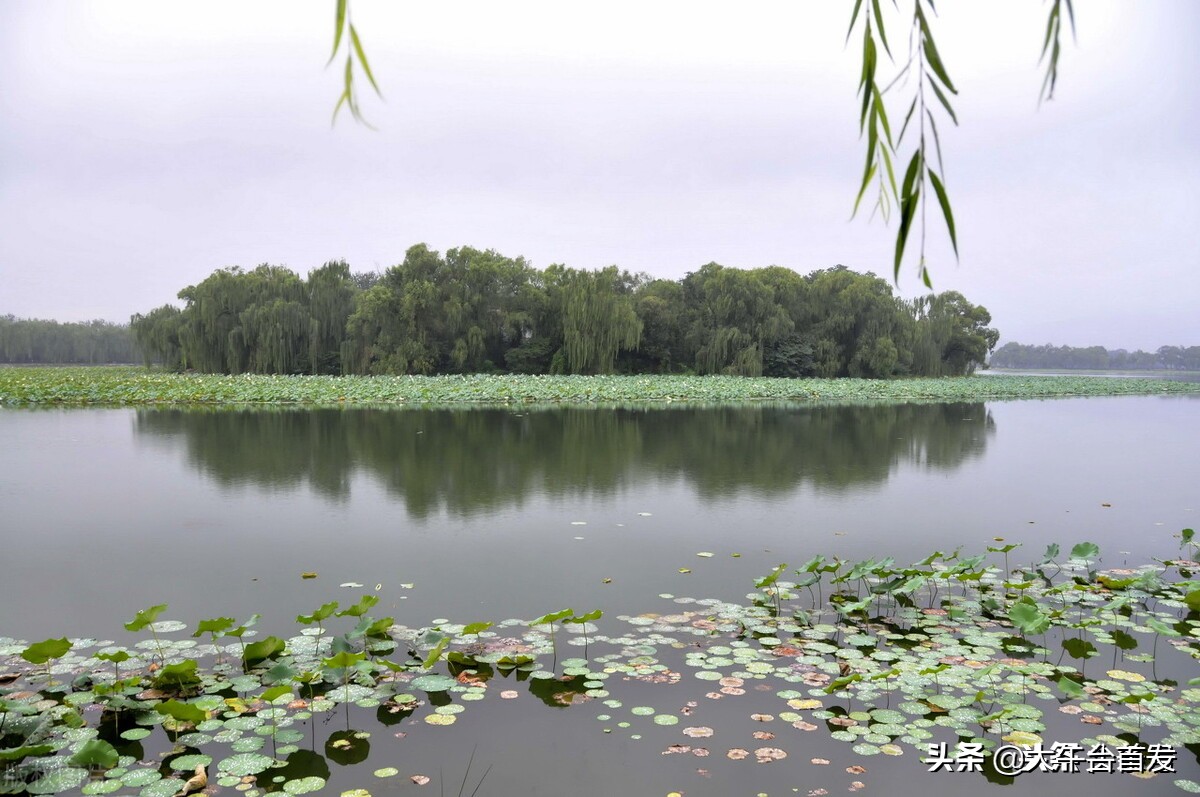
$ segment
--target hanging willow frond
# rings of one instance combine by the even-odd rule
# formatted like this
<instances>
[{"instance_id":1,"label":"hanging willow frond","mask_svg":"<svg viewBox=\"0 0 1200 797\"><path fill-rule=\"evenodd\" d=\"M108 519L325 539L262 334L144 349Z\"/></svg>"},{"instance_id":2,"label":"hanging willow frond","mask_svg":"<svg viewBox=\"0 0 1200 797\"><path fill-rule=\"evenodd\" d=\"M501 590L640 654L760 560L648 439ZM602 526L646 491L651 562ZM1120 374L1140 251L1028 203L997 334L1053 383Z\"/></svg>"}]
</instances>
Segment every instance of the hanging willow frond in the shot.
<instances>
[{"instance_id":1,"label":"hanging willow frond","mask_svg":"<svg viewBox=\"0 0 1200 797\"><path fill-rule=\"evenodd\" d=\"M350 38L343 76L343 90L336 103L330 124L336 124L337 117L343 106L348 108L353 118L359 123L371 129L375 129L362 115L358 101L358 97L354 80L355 62L359 65L378 97L382 98L381 91L374 77L359 36L355 27L350 21L349 0L338 0L336 8L334 42L332 51L327 66L336 58L345 32L348 27Z\"/></svg>"},{"instance_id":2,"label":"hanging willow frond","mask_svg":"<svg viewBox=\"0 0 1200 797\"><path fill-rule=\"evenodd\" d=\"M934 0L914 0L908 59L882 89L877 81L879 44L890 55L878 0L871 0L869 7L861 0L855 0L847 40L861 20L863 29L862 66L858 90L860 98L860 135L865 131L867 140L866 164L853 208L856 214L867 188L877 179L880 193L876 205L887 220L890 202L894 199L901 210L894 248L893 277L896 282L912 231L920 230L919 273L926 287L933 287L925 258L926 208L931 191L942 215L954 253L958 258L957 231L946 181L936 110L943 113L956 127L959 121L951 99L958 93L937 47L929 19L936 16ZM1047 64L1039 101L1052 99L1057 80L1064 12L1075 35L1073 0L1052 0L1040 59ZM905 85L914 73L913 90L898 137L892 140L883 99L895 87ZM905 154L908 164L899 189L896 185L892 164L910 126L917 131L911 156ZM930 143L935 157L929 158Z\"/></svg>"},{"instance_id":3,"label":"hanging willow frond","mask_svg":"<svg viewBox=\"0 0 1200 797\"><path fill-rule=\"evenodd\" d=\"M1063 7L1065 7L1073 38L1076 34L1075 21L1072 0L1053 0L1049 14L1039 63L1046 62L1046 72L1039 97L1039 104L1043 101L1052 99L1058 76L1058 63L1061 51L1060 40L1062 28Z\"/></svg>"}]
</instances>

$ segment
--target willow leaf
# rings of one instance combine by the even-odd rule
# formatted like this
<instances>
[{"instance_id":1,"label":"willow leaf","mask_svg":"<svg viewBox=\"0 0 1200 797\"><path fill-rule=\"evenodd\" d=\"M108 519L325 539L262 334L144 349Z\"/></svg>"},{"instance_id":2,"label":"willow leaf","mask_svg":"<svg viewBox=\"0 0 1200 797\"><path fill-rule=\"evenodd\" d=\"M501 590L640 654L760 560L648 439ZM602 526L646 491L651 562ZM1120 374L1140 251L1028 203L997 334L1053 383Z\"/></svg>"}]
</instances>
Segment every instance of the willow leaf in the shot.
<instances>
[{"instance_id":1,"label":"willow leaf","mask_svg":"<svg viewBox=\"0 0 1200 797\"><path fill-rule=\"evenodd\" d=\"M1042 51L1039 60L1044 59L1048 51L1051 41L1054 37L1055 30L1060 11L1059 2L1055 1L1048 16Z\"/></svg>"},{"instance_id":2,"label":"willow leaf","mask_svg":"<svg viewBox=\"0 0 1200 797\"><path fill-rule=\"evenodd\" d=\"M957 94L957 91L944 68L932 37L926 37L923 42L923 46L926 57L933 71L951 93Z\"/></svg>"},{"instance_id":3,"label":"willow leaf","mask_svg":"<svg viewBox=\"0 0 1200 797\"><path fill-rule=\"evenodd\" d=\"M856 0L852 13L850 24L846 36L846 42L848 43L850 37L853 31L862 4L862 0Z\"/></svg>"},{"instance_id":4,"label":"willow leaf","mask_svg":"<svg viewBox=\"0 0 1200 797\"><path fill-rule=\"evenodd\" d=\"M896 184L891 157L887 148L881 148L880 153L884 162L888 178L889 186L893 196L898 196L897 186Z\"/></svg>"},{"instance_id":5,"label":"willow leaf","mask_svg":"<svg viewBox=\"0 0 1200 797\"><path fill-rule=\"evenodd\" d=\"M906 194L901 200L901 217L895 245L894 266L894 279L898 281L900 266L919 199L919 186L913 194Z\"/></svg>"},{"instance_id":6,"label":"willow leaf","mask_svg":"<svg viewBox=\"0 0 1200 797\"><path fill-rule=\"evenodd\" d=\"M933 89L935 94L956 126L959 124L955 113L948 99L934 80L930 79L927 81Z\"/></svg>"},{"instance_id":7,"label":"willow leaf","mask_svg":"<svg viewBox=\"0 0 1200 797\"><path fill-rule=\"evenodd\" d=\"M890 48L887 42L883 19L880 7L879 0L872 0L875 18L879 31L880 39L890 59L891 56Z\"/></svg>"},{"instance_id":8,"label":"willow leaf","mask_svg":"<svg viewBox=\"0 0 1200 797\"><path fill-rule=\"evenodd\" d=\"M873 162L872 152L868 151L866 166L861 186L855 201L852 216L856 214L860 205L862 199L876 171L876 166Z\"/></svg>"},{"instance_id":9,"label":"willow leaf","mask_svg":"<svg viewBox=\"0 0 1200 797\"><path fill-rule=\"evenodd\" d=\"M886 111L886 107L881 94L877 86L873 86L873 110L877 116L883 128L886 138L886 142L890 147L892 144L892 136L889 122Z\"/></svg>"},{"instance_id":10,"label":"willow leaf","mask_svg":"<svg viewBox=\"0 0 1200 797\"><path fill-rule=\"evenodd\" d=\"M336 9L335 30L335 35L333 47L330 58L327 64L332 62L340 46L340 42L344 31L347 8L347 0L338 0Z\"/></svg>"},{"instance_id":11,"label":"willow leaf","mask_svg":"<svg viewBox=\"0 0 1200 797\"><path fill-rule=\"evenodd\" d=\"M365 73L372 86L376 91L377 95L382 96L379 88L374 78L359 37L354 26L351 23L350 28L351 39L354 49Z\"/></svg>"},{"instance_id":12,"label":"willow leaf","mask_svg":"<svg viewBox=\"0 0 1200 797\"><path fill-rule=\"evenodd\" d=\"M913 188L922 164L921 159L921 153L918 149L913 155L907 168L903 182L901 194L901 200L907 199L914 192Z\"/></svg>"},{"instance_id":13,"label":"willow leaf","mask_svg":"<svg viewBox=\"0 0 1200 797\"><path fill-rule=\"evenodd\" d=\"M917 102L917 98L915 96L906 114L899 136L896 140L897 144L903 139L906 130L915 110Z\"/></svg>"},{"instance_id":14,"label":"willow leaf","mask_svg":"<svg viewBox=\"0 0 1200 797\"><path fill-rule=\"evenodd\" d=\"M939 169L943 169L942 157L942 153L940 145L940 137L937 126L936 120L930 110L926 108L926 115L929 120L934 140L937 159Z\"/></svg>"}]
</instances>

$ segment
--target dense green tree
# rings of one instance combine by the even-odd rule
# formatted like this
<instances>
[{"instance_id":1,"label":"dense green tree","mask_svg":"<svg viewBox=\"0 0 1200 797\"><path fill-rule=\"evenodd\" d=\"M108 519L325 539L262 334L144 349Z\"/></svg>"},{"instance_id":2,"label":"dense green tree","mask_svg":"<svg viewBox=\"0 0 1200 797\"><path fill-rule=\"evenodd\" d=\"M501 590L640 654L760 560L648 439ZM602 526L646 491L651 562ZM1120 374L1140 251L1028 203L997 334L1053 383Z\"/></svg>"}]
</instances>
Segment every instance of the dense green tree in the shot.
<instances>
[{"instance_id":1,"label":"dense green tree","mask_svg":"<svg viewBox=\"0 0 1200 797\"><path fill-rule=\"evenodd\" d=\"M859 274L841 266L809 274L810 289L806 315L801 320L802 328L807 331L812 345L815 375L825 377L849 376L883 378L911 372L911 323L903 302L893 295L890 284L872 274Z\"/></svg>"},{"instance_id":2,"label":"dense green tree","mask_svg":"<svg viewBox=\"0 0 1200 797\"><path fill-rule=\"evenodd\" d=\"M914 353L919 359L917 366L921 374L933 376L968 374L985 364L988 354L996 345L999 335L998 331L987 326L991 323L991 315L984 307L971 304L960 293L950 291L919 298L912 303L913 312L918 324L917 340L914 346Z\"/></svg>"},{"instance_id":3,"label":"dense green tree","mask_svg":"<svg viewBox=\"0 0 1200 797\"><path fill-rule=\"evenodd\" d=\"M692 359L686 348L687 320L687 309L684 303L683 288L679 282L662 279L653 280L646 278L637 288L634 300L636 313L643 325L641 340L636 351L627 353L625 360L628 371L667 373L691 367Z\"/></svg>"},{"instance_id":4,"label":"dense green tree","mask_svg":"<svg viewBox=\"0 0 1200 797\"><path fill-rule=\"evenodd\" d=\"M696 370L700 373L721 373L752 376L763 374L763 349L793 332L795 326L785 309L776 303L772 286L762 277L761 270L751 271L727 268L715 263L709 263L683 279L684 300L690 311L688 342L694 351Z\"/></svg>"},{"instance_id":5,"label":"dense green tree","mask_svg":"<svg viewBox=\"0 0 1200 797\"><path fill-rule=\"evenodd\" d=\"M533 270L522 258L508 259L491 250L482 251L466 247L449 250L444 258L423 244L411 247L402 263L387 270L376 284L360 294L348 321L343 347L346 371L361 373L487 372L503 366L506 352L533 337L543 311L538 300Z\"/></svg>"},{"instance_id":6,"label":"dense green tree","mask_svg":"<svg viewBox=\"0 0 1200 797\"><path fill-rule=\"evenodd\" d=\"M619 271L615 265L598 271L584 271L568 270L562 284L563 351L569 372L587 374L612 372L618 352L638 347L643 326L634 309L633 292L637 281L627 272Z\"/></svg>"},{"instance_id":7,"label":"dense green tree","mask_svg":"<svg viewBox=\"0 0 1200 797\"><path fill-rule=\"evenodd\" d=\"M308 328L302 309L306 296L304 283L296 274L283 267L263 265L248 273L237 267L218 270L203 281L180 292L179 298L186 300L178 336L184 359L190 367L207 372L240 373L249 371L263 373L293 373L307 371Z\"/></svg>"},{"instance_id":8,"label":"dense green tree","mask_svg":"<svg viewBox=\"0 0 1200 797\"><path fill-rule=\"evenodd\" d=\"M188 367L179 338L179 334L182 323L182 310L172 305L164 305L144 315L136 314L132 317L130 327L139 347L143 353L147 368L157 361L169 370L183 370Z\"/></svg>"},{"instance_id":9,"label":"dense green tree","mask_svg":"<svg viewBox=\"0 0 1200 797\"><path fill-rule=\"evenodd\" d=\"M997 340L987 312L956 293L934 294L909 303L897 298L886 280L839 266L802 276L787 268L730 269L711 262L679 281L657 280L611 267L590 271L554 264L541 270L493 251L462 247L441 254L420 243L407 251L404 260L374 279L353 274L343 261L328 262L303 279L287 269L265 265L249 271L224 268L178 294L187 302L182 311L168 306L133 319L133 332L149 358L174 367L214 372L416 374L509 371L527 373L695 372L709 374L886 378L905 375L960 375L979 367ZM1186 361L1182 352L1171 361Z\"/></svg>"},{"instance_id":10,"label":"dense green tree","mask_svg":"<svg viewBox=\"0 0 1200 797\"><path fill-rule=\"evenodd\" d=\"M308 294L307 313L309 326L308 335L308 359L312 373L336 374L341 372L341 343L345 336L347 322L354 308L354 300L359 288L345 261L333 261L309 272L307 283Z\"/></svg>"}]
</instances>

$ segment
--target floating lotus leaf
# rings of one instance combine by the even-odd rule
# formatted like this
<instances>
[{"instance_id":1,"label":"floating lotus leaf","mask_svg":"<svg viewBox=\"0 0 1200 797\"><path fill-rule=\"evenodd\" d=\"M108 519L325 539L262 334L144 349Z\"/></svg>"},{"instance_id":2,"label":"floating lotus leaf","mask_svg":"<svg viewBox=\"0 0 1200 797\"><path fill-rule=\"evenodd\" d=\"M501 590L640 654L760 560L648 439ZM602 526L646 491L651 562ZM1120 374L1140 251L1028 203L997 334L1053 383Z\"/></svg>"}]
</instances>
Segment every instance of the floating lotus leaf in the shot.
<instances>
[{"instance_id":1,"label":"floating lotus leaf","mask_svg":"<svg viewBox=\"0 0 1200 797\"><path fill-rule=\"evenodd\" d=\"M26 788L27 793L34 795L57 794L77 789L88 780L88 770L76 767L60 767L46 772L36 781Z\"/></svg>"},{"instance_id":2,"label":"floating lotus leaf","mask_svg":"<svg viewBox=\"0 0 1200 797\"><path fill-rule=\"evenodd\" d=\"M186 624L177 620L161 620L151 623L149 628L159 634L172 633L181 631L187 628ZM174 642L173 645L178 646L178 642Z\"/></svg>"},{"instance_id":3,"label":"floating lotus leaf","mask_svg":"<svg viewBox=\"0 0 1200 797\"><path fill-rule=\"evenodd\" d=\"M138 788L147 786L162 779L162 774L155 769L143 768L128 772L121 777L121 783L125 786L133 788Z\"/></svg>"},{"instance_id":4,"label":"floating lotus leaf","mask_svg":"<svg viewBox=\"0 0 1200 797\"><path fill-rule=\"evenodd\" d=\"M141 790L139 797L175 797L181 791L185 784L184 780L177 778L165 778L148 785Z\"/></svg>"},{"instance_id":5,"label":"floating lotus leaf","mask_svg":"<svg viewBox=\"0 0 1200 797\"><path fill-rule=\"evenodd\" d=\"M241 716L225 720L225 727L228 729L242 731L250 731L262 726L265 724L264 719L258 716Z\"/></svg>"},{"instance_id":6,"label":"floating lotus leaf","mask_svg":"<svg viewBox=\"0 0 1200 797\"><path fill-rule=\"evenodd\" d=\"M1041 736L1033 733L1022 731L1015 731L1002 737L1003 741L1020 746L1029 747L1039 744L1043 741Z\"/></svg>"},{"instance_id":7,"label":"floating lotus leaf","mask_svg":"<svg viewBox=\"0 0 1200 797\"><path fill-rule=\"evenodd\" d=\"M255 775L264 771L274 765L274 759L267 756L255 753L243 753L223 759L218 765L218 769L222 772L237 776Z\"/></svg>"},{"instance_id":8,"label":"floating lotus leaf","mask_svg":"<svg viewBox=\"0 0 1200 797\"><path fill-rule=\"evenodd\" d=\"M254 737L243 737L233 742L230 746L231 750L238 753L252 753L262 749L265 743L264 738Z\"/></svg>"},{"instance_id":9,"label":"floating lotus leaf","mask_svg":"<svg viewBox=\"0 0 1200 797\"><path fill-rule=\"evenodd\" d=\"M411 683L412 687L427 692L440 692L445 691L457 685L457 681L449 676L439 675L426 675L414 679Z\"/></svg>"},{"instance_id":10,"label":"floating lotus leaf","mask_svg":"<svg viewBox=\"0 0 1200 797\"><path fill-rule=\"evenodd\" d=\"M374 692L371 688L357 684L350 684L346 686L340 686L330 691L327 697L334 699L337 702L358 703L365 700L374 699ZM377 700L372 706L378 704Z\"/></svg>"},{"instance_id":11,"label":"floating lotus leaf","mask_svg":"<svg viewBox=\"0 0 1200 797\"><path fill-rule=\"evenodd\" d=\"M1139 673L1115 669L1107 671L1107 675L1112 679L1137 683L1143 682L1146 680L1145 676Z\"/></svg>"},{"instance_id":12,"label":"floating lotus leaf","mask_svg":"<svg viewBox=\"0 0 1200 797\"><path fill-rule=\"evenodd\" d=\"M192 772L198 766L207 766L212 763L212 756L201 754L186 754L174 758L169 761L171 767L177 771L186 772Z\"/></svg>"},{"instance_id":13,"label":"floating lotus leaf","mask_svg":"<svg viewBox=\"0 0 1200 797\"><path fill-rule=\"evenodd\" d=\"M317 792L324 788L326 784L326 780L324 778L312 776L292 780L288 780L283 787L283 791L290 795L299 795Z\"/></svg>"}]
</instances>

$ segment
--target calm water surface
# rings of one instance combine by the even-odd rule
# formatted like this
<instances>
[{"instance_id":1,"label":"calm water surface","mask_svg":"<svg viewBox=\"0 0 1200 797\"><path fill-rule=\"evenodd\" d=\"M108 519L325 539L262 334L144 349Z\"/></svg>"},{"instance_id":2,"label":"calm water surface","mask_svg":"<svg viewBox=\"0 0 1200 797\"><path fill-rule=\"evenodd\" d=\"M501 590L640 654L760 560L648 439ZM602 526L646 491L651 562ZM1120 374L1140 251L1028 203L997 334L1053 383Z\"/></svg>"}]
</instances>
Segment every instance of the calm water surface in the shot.
<instances>
[{"instance_id":1,"label":"calm water surface","mask_svg":"<svg viewBox=\"0 0 1200 797\"><path fill-rule=\"evenodd\" d=\"M284 636L294 633L294 616L333 598L349 604L363 591L338 585L355 581L382 598L374 614L418 627L442 617L461 622L531 617L566 606L614 615L671 610L659 593L741 600L758 577L782 560L798 564L814 554L916 560L936 549L980 552L997 537L1022 544L1017 560L1039 559L1048 542L1096 541L1108 567L1174 553L1178 529L1196 525L1200 503L1200 400L1184 397L1124 397L975 404L696 409L412 410L0 410L0 636L34 639L65 635L121 639L121 623L147 604L168 602L170 617L192 624L206 616L264 614L263 627ZM475 775L495 764L479 794L783 794L847 790L846 746L811 733L788 761L757 768L659 754L679 733L653 726L642 742L598 734L594 714L541 708L472 711L468 729L417 729L401 742L382 732L368 766L405 766L381 755L400 756L419 771L443 768L452 794L477 740ZM979 776L931 775L910 755L860 778L877 794L952 794L991 788ZM1174 793L1169 778L1138 782L1126 776L1041 775L996 793ZM420 790L404 779L366 784L335 765L328 790L368 786L376 794ZM830 757L834 765L814 774L810 756Z\"/></svg>"}]
</instances>

